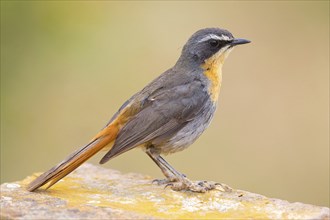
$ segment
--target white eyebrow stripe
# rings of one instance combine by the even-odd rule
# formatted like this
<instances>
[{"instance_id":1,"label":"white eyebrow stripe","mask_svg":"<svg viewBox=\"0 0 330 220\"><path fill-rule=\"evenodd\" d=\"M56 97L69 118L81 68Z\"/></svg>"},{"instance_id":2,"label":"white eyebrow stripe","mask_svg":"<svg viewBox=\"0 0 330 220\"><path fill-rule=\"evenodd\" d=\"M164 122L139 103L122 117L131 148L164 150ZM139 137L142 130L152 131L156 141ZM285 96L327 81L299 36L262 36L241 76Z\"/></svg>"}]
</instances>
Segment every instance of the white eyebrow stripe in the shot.
<instances>
[{"instance_id":1,"label":"white eyebrow stripe","mask_svg":"<svg viewBox=\"0 0 330 220\"><path fill-rule=\"evenodd\" d=\"M228 37L229 36L223 35L219 36L214 34L210 34L206 36L197 42L203 42L211 39L220 40L228 41L232 39Z\"/></svg>"}]
</instances>

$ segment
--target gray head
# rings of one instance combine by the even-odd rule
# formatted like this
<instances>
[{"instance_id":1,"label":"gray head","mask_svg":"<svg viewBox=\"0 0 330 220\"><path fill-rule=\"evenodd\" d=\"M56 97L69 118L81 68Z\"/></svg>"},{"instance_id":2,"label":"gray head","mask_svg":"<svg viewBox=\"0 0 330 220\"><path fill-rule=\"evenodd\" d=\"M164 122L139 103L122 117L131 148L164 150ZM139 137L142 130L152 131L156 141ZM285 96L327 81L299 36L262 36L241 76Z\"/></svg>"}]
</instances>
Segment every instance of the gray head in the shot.
<instances>
[{"instance_id":1,"label":"gray head","mask_svg":"<svg viewBox=\"0 0 330 220\"><path fill-rule=\"evenodd\" d=\"M184 46L180 57L177 63L192 65L201 65L207 60L217 54L219 56L224 55L232 49L235 45L245 44L250 42L249 40L234 38L232 34L228 31L224 29L216 28L205 28L207 29L202 29L198 31L192 35Z\"/></svg>"}]
</instances>

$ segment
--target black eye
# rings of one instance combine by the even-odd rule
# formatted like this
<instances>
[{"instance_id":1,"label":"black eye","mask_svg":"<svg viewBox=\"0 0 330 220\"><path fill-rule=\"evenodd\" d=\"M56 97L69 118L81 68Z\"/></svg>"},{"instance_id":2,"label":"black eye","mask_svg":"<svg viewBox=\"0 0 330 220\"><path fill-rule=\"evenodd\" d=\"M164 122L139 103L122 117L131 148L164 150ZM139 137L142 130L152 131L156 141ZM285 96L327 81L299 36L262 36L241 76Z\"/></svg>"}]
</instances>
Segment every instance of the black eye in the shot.
<instances>
[{"instance_id":1,"label":"black eye","mask_svg":"<svg viewBox=\"0 0 330 220\"><path fill-rule=\"evenodd\" d=\"M210 46L214 47L214 48L219 46L220 45L220 41L218 40L210 40L209 42Z\"/></svg>"}]
</instances>

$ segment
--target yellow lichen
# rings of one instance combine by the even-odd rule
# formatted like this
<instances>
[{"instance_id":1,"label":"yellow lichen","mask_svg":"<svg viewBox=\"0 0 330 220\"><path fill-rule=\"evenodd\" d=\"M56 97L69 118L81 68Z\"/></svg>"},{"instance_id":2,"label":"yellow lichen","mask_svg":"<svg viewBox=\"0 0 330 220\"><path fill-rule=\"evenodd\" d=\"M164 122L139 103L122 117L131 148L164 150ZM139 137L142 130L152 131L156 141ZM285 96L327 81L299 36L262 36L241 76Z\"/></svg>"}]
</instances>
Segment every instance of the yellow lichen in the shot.
<instances>
[{"instance_id":1,"label":"yellow lichen","mask_svg":"<svg viewBox=\"0 0 330 220\"><path fill-rule=\"evenodd\" d=\"M39 203L42 207L46 201L50 204L58 204L61 209L71 209L78 210L77 213L83 213L106 212L107 208L118 210L123 214L133 213L139 216L151 216L152 218L171 219L263 219L305 219L316 215L321 212L326 212L328 209L308 205L291 203L282 200L270 199L260 195L238 190L229 193L215 190L206 193L178 192L151 183L151 178L137 174L122 174L116 171L103 169L89 164L86 164L59 182L51 188L47 190L38 190L35 192L24 191L23 196L30 201L35 201L37 207ZM16 190L23 190L34 177L29 177L23 181L18 183L20 187ZM18 198L22 199L22 195ZM14 197L15 195L9 194Z\"/></svg>"},{"instance_id":2,"label":"yellow lichen","mask_svg":"<svg viewBox=\"0 0 330 220\"><path fill-rule=\"evenodd\" d=\"M215 207L212 204L227 206L226 204L234 204L238 201L222 200L215 196L213 192L209 192L204 194L172 192L172 190L160 188L155 194L158 197L154 200L159 200L162 202L156 202L146 196L138 195L139 189L136 187L127 188L128 195L135 191L134 198L118 195L112 196L110 192L96 188L84 187L83 182L81 178L73 177L70 176L46 191L41 190L38 192L63 200L67 202L67 208L79 207L82 211L87 206L108 207L138 213L149 215L160 218L216 218L227 218L237 216L247 216L265 219L268 217L265 214L256 212L251 204L247 203L237 204L245 207L240 213L236 206L220 211ZM109 186L115 183L109 182L108 181ZM250 213L245 210L251 210ZM27 184L28 180L23 183ZM204 207L209 206L209 209Z\"/></svg>"}]
</instances>

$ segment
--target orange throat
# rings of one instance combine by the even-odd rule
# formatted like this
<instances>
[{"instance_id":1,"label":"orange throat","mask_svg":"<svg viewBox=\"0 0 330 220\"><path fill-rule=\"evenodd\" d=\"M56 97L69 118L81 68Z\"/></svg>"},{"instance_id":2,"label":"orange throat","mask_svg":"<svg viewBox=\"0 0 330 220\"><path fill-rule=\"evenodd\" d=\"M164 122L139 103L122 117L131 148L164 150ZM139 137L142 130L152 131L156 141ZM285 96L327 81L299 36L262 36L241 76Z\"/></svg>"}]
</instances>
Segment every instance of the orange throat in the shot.
<instances>
[{"instance_id":1,"label":"orange throat","mask_svg":"<svg viewBox=\"0 0 330 220\"><path fill-rule=\"evenodd\" d=\"M203 74L207 77L210 82L209 88L208 89L212 102L216 103L218 99L220 91L220 89L222 81L222 68L224 61L226 57L226 55L227 54L218 52L218 53L207 59L202 66L201 66L204 70Z\"/></svg>"}]
</instances>

